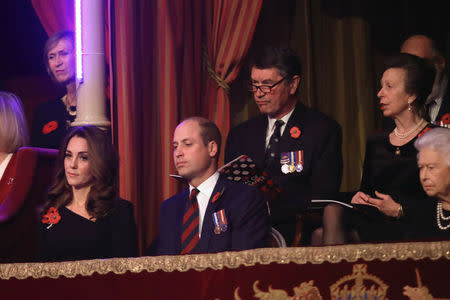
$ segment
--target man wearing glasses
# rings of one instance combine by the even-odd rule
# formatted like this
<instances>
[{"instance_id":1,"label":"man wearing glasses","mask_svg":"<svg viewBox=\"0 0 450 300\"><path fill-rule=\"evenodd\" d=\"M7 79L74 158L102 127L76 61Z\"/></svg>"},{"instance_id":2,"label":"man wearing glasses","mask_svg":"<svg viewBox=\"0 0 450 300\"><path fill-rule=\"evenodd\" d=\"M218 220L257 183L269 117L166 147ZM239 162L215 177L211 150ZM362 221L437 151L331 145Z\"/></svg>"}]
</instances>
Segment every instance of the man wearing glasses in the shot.
<instances>
[{"instance_id":1,"label":"man wearing glasses","mask_svg":"<svg viewBox=\"0 0 450 300\"><path fill-rule=\"evenodd\" d=\"M242 154L246 154L254 160L259 168L265 170L281 189L280 193L269 200L272 226L282 233L288 245L293 243L296 230L296 215L304 212L309 205L311 199L332 197L338 192L342 175L342 159L341 148L342 136L341 129L338 123L321 113L308 108L297 100L301 78L301 64L297 55L291 50L287 48L266 47L250 62L251 76L248 90L253 93L254 99L262 115L241 124L230 131L226 144L225 161L227 162Z\"/></svg>"}]
</instances>

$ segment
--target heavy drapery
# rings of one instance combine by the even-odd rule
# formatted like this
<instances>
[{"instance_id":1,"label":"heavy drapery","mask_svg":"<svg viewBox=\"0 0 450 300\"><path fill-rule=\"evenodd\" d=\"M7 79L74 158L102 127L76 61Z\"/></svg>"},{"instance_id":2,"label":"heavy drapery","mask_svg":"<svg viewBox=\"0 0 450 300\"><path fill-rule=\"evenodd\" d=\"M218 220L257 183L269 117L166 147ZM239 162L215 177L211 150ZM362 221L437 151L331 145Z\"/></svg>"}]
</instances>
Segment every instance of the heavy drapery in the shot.
<instances>
[{"instance_id":1,"label":"heavy drapery","mask_svg":"<svg viewBox=\"0 0 450 300\"><path fill-rule=\"evenodd\" d=\"M241 6L240 1L229 1L225 6L221 1L213 2L199 0L179 1L158 0L154 2L141 1L115 2L113 6L115 61L115 85L117 113L117 125L116 129L121 162L121 194L124 198L133 200L137 207L137 220L143 246L147 246L153 239L157 230L157 221L160 202L179 191L179 184L173 179L169 178L169 174L175 173L172 157L172 135L177 123L188 116L199 115L210 118L218 124L225 137L229 126L229 115L222 113L230 111L226 93L220 93L215 82L210 85L211 90L207 97L202 97L206 92L205 75L202 44L211 45L211 62L220 76L229 83L235 78L252 36L260 5ZM234 31L236 26L243 28L249 27L242 36ZM233 49L230 54L218 52L223 48ZM210 28L203 28L204 24L215 25L216 29ZM209 32L205 39L204 32Z\"/></svg>"},{"instance_id":2,"label":"heavy drapery","mask_svg":"<svg viewBox=\"0 0 450 300\"><path fill-rule=\"evenodd\" d=\"M65 30L74 30L74 0L31 0L33 6L45 30L49 36L58 31Z\"/></svg>"},{"instance_id":3,"label":"heavy drapery","mask_svg":"<svg viewBox=\"0 0 450 300\"><path fill-rule=\"evenodd\" d=\"M279 44L288 45L298 53L302 62L302 76L300 84L300 100L308 106L323 112L334 119L342 126L343 136L342 150L344 166L341 190L348 191L359 189L366 139L376 128L377 115L380 115L376 99L376 80L374 72L373 50L371 46L370 24L362 18L338 18L325 12L321 2L309 0L288 1L282 6L275 0L266 0L261 10L260 21L257 26L248 56L252 55L266 44ZM240 74L237 80L236 89L232 91L231 103L232 119L232 127L260 113L253 100L242 87L248 79L248 74Z\"/></svg>"},{"instance_id":4,"label":"heavy drapery","mask_svg":"<svg viewBox=\"0 0 450 300\"><path fill-rule=\"evenodd\" d=\"M206 47L205 45L204 61L207 69L206 90L204 100L207 111L205 115L216 123L221 130L224 140L227 136L230 128L230 106L228 94L230 89L229 85L236 79L248 50L251 42L258 18L262 3L262 0L254 1L240 1L217 0L213 1L205 1L206 8L205 13Z\"/></svg>"},{"instance_id":5,"label":"heavy drapery","mask_svg":"<svg viewBox=\"0 0 450 300\"><path fill-rule=\"evenodd\" d=\"M231 117L227 88L239 73L244 58L250 45L263 1L210 1L194 0L177 2L164 0L153 1L111 1L112 42L113 58L111 73L114 78L114 92L112 107L113 135L121 157L120 170L120 188L122 197L135 203L137 220L143 246L147 246L156 234L158 211L161 201L176 192L180 186L167 175L175 172L172 159L171 138L176 125L183 118L194 115L200 115L210 118L218 124L225 141L232 117L235 125L255 114L238 111ZM332 18L323 14L319 5L313 1L305 0L295 4L289 27L280 29L269 22L260 22L254 48L268 42L285 40L300 53L304 63L304 76L301 87L301 97L304 102L332 116L343 126L344 138L344 155L357 153L358 159L343 158L345 163L343 190L356 188L359 183L359 172L361 168L364 143L366 137L374 128L373 116L364 112L373 110L374 93L368 57L367 24L361 20ZM68 15L73 14L73 1L33 0L33 4L44 26L49 34L61 29L72 28L67 23L73 23ZM268 2L263 18L268 18L281 8ZM242 102L249 95L239 95L235 102Z\"/></svg>"}]
</instances>

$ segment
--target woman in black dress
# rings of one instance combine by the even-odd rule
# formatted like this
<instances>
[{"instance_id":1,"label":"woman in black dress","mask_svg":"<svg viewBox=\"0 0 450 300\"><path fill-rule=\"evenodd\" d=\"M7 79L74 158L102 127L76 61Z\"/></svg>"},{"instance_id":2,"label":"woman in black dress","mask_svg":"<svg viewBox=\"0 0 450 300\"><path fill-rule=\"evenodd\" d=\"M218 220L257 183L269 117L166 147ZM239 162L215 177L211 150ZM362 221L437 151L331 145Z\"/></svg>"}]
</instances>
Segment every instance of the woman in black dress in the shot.
<instances>
[{"instance_id":1,"label":"woman in black dress","mask_svg":"<svg viewBox=\"0 0 450 300\"><path fill-rule=\"evenodd\" d=\"M107 134L98 128L93 126L76 127L64 140L60 153L55 181L48 194L48 201L43 208L41 224L38 229L38 259L42 261L52 261L137 256L136 229L132 204L119 198L117 188L118 158Z\"/></svg>"},{"instance_id":2,"label":"woman in black dress","mask_svg":"<svg viewBox=\"0 0 450 300\"><path fill-rule=\"evenodd\" d=\"M38 106L34 114L31 133L31 142L33 146L37 147L58 149L61 145L62 140L69 131L70 125L76 118L76 107L77 103L75 74L76 70L75 63L75 43L74 32L70 31L62 31L56 33L49 37L44 47L44 63L48 73L53 80L59 84L65 87L66 94L59 98L48 101Z\"/></svg>"},{"instance_id":3,"label":"woman in black dress","mask_svg":"<svg viewBox=\"0 0 450 300\"><path fill-rule=\"evenodd\" d=\"M415 146L419 152L418 157L418 165L420 172L420 177L421 183L428 197L422 201L422 205L417 207L412 207L409 213L405 213L405 218L410 219L414 225L411 237L415 239L427 240L446 239L450 239L450 129L444 128L435 128L425 134L415 142Z\"/></svg>"},{"instance_id":4,"label":"woman in black dress","mask_svg":"<svg viewBox=\"0 0 450 300\"><path fill-rule=\"evenodd\" d=\"M380 107L384 116L394 119L396 127L391 133L384 132L373 135L367 140L363 173L360 190L353 195L350 203L358 205L371 206L377 208L371 210L363 208L357 212L342 213L343 209L335 205L327 207L327 217L332 216L324 222L324 240L326 244L338 244L346 242L346 235L341 231L350 228L356 229L357 239L365 242L378 241L391 241L404 239L410 224L401 217L411 205L405 206L403 201L414 201L406 199L422 199L425 194L420 184L419 173L416 162L417 151L414 147L414 142L420 134L430 126L426 120L425 101L432 88L434 74L432 68L427 65L425 61L413 55L400 53L386 61L385 68L381 81L381 88L377 95L380 100Z\"/></svg>"}]
</instances>

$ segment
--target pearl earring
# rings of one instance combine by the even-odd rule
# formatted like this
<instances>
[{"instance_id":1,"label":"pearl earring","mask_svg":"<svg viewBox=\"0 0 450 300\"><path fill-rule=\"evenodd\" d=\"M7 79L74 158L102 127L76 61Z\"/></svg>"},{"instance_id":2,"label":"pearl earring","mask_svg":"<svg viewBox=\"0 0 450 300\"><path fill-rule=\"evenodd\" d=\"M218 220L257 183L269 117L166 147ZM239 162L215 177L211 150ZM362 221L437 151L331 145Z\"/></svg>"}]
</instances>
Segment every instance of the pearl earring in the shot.
<instances>
[{"instance_id":1,"label":"pearl earring","mask_svg":"<svg viewBox=\"0 0 450 300\"><path fill-rule=\"evenodd\" d=\"M412 101L408 100L408 111L411 111L412 109L411 102Z\"/></svg>"}]
</instances>

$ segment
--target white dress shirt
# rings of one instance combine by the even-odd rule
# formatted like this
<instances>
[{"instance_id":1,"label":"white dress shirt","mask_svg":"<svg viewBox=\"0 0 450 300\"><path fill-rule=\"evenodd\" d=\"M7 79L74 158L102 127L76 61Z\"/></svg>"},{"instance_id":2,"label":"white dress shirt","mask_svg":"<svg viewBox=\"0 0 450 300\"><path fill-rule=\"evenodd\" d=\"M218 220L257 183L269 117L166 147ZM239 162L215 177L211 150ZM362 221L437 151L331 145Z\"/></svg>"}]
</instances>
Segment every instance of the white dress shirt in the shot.
<instances>
[{"instance_id":1,"label":"white dress shirt","mask_svg":"<svg viewBox=\"0 0 450 300\"><path fill-rule=\"evenodd\" d=\"M270 118L268 115L268 124L266 134L265 147L267 148L268 145L271 137L275 129L275 122L278 120L274 118ZM291 111L281 118L280 121L281 119L284 123L280 128L280 136L282 136L287 124L289 119L293 112L295 108L295 106Z\"/></svg>"},{"instance_id":2,"label":"white dress shirt","mask_svg":"<svg viewBox=\"0 0 450 300\"><path fill-rule=\"evenodd\" d=\"M199 209L199 237L201 237L201 234L204 217L211 195L218 180L220 175L218 171L217 171L206 180L200 184L197 188L200 192L196 195ZM189 186L189 192L191 192L195 187L190 185Z\"/></svg>"}]
</instances>

